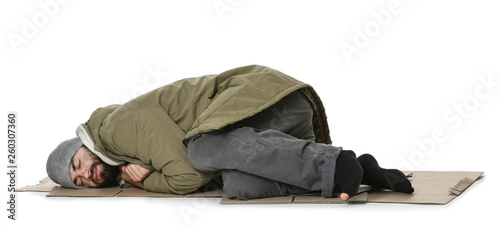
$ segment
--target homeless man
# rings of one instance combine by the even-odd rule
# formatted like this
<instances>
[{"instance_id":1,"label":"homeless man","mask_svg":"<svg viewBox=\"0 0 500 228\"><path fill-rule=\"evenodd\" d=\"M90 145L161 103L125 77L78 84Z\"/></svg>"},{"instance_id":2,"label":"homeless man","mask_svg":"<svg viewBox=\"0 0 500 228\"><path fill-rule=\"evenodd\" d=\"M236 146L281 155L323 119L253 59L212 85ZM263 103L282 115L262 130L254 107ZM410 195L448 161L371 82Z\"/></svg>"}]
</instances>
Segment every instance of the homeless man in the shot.
<instances>
[{"instance_id":1,"label":"homeless man","mask_svg":"<svg viewBox=\"0 0 500 228\"><path fill-rule=\"evenodd\" d=\"M95 110L87 122L78 126L76 132L77 137L63 142L50 154L47 163L47 173L52 180L67 188L102 187L111 186L119 177L137 187L154 192L185 194L195 191L210 181L216 173L222 176L224 193L230 198L243 200L320 191L324 197L332 197L334 190L341 192L340 197L345 201L356 194L361 184L408 193L414 192L411 184L401 171L393 169L382 169L371 155L365 154L357 158L353 151L332 146L325 111L320 98L311 86L273 69L257 65L251 65L234 69L218 74L180 80L147 93L121 105L112 105Z\"/></svg>"}]
</instances>

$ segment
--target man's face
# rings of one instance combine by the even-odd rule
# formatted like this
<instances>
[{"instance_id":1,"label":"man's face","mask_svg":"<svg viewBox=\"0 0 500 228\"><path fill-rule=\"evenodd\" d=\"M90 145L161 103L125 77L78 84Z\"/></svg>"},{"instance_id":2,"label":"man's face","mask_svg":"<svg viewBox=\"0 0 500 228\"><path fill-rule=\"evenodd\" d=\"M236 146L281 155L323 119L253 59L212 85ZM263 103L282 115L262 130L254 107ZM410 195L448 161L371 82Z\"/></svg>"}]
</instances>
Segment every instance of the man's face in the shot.
<instances>
[{"instance_id":1,"label":"man's face","mask_svg":"<svg viewBox=\"0 0 500 228\"><path fill-rule=\"evenodd\" d=\"M73 157L70 164L70 176L74 183L79 186L90 187L106 187L114 183L119 172L119 167L115 166L111 166L105 163L87 148L83 146L78 149L78 150Z\"/></svg>"}]
</instances>

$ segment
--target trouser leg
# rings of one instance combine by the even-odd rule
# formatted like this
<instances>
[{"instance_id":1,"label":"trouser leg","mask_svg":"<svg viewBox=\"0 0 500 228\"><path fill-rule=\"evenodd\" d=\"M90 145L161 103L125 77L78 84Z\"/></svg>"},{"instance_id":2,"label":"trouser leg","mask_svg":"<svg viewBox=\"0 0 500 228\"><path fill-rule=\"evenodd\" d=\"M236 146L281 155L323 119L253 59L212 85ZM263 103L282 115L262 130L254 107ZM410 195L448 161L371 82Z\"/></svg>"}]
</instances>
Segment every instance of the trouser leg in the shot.
<instances>
[{"instance_id":1,"label":"trouser leg","mask_svg":"<svg viewBox=\"0 0 500 228\"><path fill-rule=\"evenodd\" d=\"M237 123L234 127L248 126L253 128L262 129L272 129L280 131L297 138L313 141L315 140L314 131L312 123L314 105L308 96L300 91L297 91L284 98L276 104L252 117ZM300 194L309 192L309 190L258 176L236 170L223 170L224 190L228 197L238 199L247 199L268 197L283 196L293 194Z\"/></svg>"},{"instance_id":2,"label":"trouser leg","mask_svg":"<svg viewBox=\"0 0 500 228\"><path fill-rule=\"evenodd\" d=\"M296 138L311 141L315 140L314 132L312 124L312 120L314 105L306 95L299 91L295 91L274 105L250 118L237 123L228 128L237 128L245 126L260 129L273 129L287 134ZM224 182L224 189L227 195L234 198L245 199L304 193L306 191L312 191L303 188L240 171L236 170L222 170ZM333 180L333 170L328 178L325 174L325 179L332 180L326 182L325 186L329 186ZM237 155L244 155L245 151L237 149L233 152ZM229 159L227 163L236 163L236 161ZM330 192L329 187L322 189L326 192ZM327 167L334 163L329 161ZM329 194L325 192L325 196L329 196ZM289 168L283 167L284 171Z\"/></svg>"},{"instance_id":3,"label":"trouser leg","mask_svg":"<svg viewBox=\"0 0 500 228\"><path fill-rule=\"evenodd\" d=\"M283 196L294 194L300 194L310 192L310 190L298 187L269 179L264 178L237 170L231 170L227 169L222 171L222 177L224 181L224 186L223 188L227 198L245 200L250 199Z\"/></svg>"},{"instance_id":4,"label":"trouser leg","mask_svg":"<svg viewBox=\"0 0 500 228\"><path fill-rule=\"evenodd\" d=\"M203 134L198 138L190 140L188 147L188 157L194 168L206 172L231 169L236 170L312 191L321 190L324 197L331 197L333 190L333 179L335 172L336 160L342 148L300 139L272 129L260 130L248 127L242 127L234 129L216 131Z\"/></svg>"}]
</instances>

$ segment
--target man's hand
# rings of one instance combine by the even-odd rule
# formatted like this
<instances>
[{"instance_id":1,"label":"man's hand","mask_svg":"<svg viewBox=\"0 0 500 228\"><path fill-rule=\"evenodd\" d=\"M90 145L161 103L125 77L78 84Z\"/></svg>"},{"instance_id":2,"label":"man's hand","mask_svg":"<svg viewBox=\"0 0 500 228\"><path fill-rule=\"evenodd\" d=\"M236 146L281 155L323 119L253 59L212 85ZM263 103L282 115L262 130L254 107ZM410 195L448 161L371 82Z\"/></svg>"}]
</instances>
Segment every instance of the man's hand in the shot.
<instances>
[{"instance_id":1,"label":"man's hand","mask_svg":"<svg viewBox=\"0 0 500 228\"><path fill-rule=\"evenodd\" d=\"M137 165L132 163L128 163L128 164L121 166L122 175L122 179L131 184L137 187L142 188L142 180L143 180L153 172L149 170Z\"/></svg>"}]
</instances>

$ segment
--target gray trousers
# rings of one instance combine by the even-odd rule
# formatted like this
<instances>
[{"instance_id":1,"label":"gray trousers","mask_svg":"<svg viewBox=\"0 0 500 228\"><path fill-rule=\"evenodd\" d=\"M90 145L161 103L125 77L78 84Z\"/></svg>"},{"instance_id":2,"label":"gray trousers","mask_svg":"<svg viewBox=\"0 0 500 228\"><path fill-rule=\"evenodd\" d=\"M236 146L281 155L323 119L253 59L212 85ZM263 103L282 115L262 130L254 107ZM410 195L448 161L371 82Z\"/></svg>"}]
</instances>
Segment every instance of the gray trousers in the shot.
<instances>
[{"instance_id":1,"label":"gray trousers","mask_svg":"<svg viewBox=\"0 0 500 228\"><path fill-rule=\"evenodd\" d=\"M223 129L195 136L191 138L188 144L188 157L191 164L195 169L204 172L211 172L222 171L223 188L226 195L230 198L243 200L257 198L281 196L304 193L314 191L322 191L322 196L331 197L333 192L336 161L342 148L320 143L316 143L312 123L312 119L314 106L308 97L300 91L296 91L260 113L254 116Z\"/></svg>"}]
</instances>

